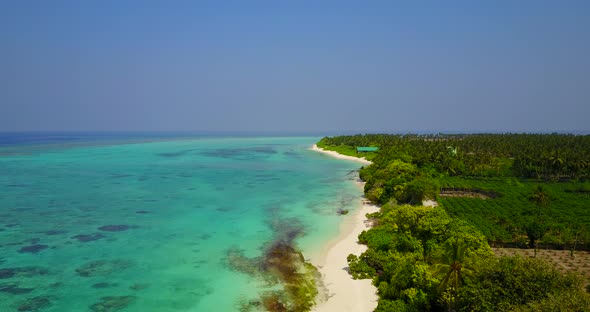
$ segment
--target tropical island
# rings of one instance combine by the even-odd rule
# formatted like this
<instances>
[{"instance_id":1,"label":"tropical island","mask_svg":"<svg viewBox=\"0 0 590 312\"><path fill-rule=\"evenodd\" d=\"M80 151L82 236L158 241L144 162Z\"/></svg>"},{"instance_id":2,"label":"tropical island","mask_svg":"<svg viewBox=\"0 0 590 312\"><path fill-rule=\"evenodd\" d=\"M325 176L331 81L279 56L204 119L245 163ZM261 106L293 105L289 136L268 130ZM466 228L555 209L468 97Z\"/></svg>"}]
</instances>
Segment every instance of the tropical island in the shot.
<instances>
[{"instance_id":1,"label":"tropical island","mask_svg":"<svg viewBox=\"0 0 590 312\"><path fill-rule=\"evenodd\" d=\"M381 206L380 211L367 215L372 221L373 227L359 234L358 241L369 248L360 255L350 254L347 259L351 275L357 279L371 279L380 299L376 311L586 311L590 310L590 172L590 135L542 134L406 135L369 134L364 135L325 137L316 144L320 148L353 157L364 157L373 163L359 169L360 178L365 181L364 192L367 199ZM438 202L436 207L422 206L426 200ZM358 147L378 147L373 150L359 152Z\"/></svg>"}]
</instances>

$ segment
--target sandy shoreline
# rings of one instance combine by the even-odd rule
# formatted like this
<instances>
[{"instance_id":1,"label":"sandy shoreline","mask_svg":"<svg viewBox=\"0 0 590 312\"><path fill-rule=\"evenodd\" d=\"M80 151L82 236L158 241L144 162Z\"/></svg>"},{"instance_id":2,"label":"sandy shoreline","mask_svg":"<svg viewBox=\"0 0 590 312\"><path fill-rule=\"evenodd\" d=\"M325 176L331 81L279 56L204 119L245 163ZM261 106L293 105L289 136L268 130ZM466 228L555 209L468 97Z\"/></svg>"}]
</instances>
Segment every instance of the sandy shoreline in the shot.
<instances>
[{"instance_id":1,"label":"sandy shoreline","mask_svg":"<svg viewBox=\"0 0 590 312\"><path fill-rule=\"evenodd\" d=\"M334 151L325 150L321 148L314 144L311 148L311 150L325 154L331 156L335 158L349 160L359 162L366 165L372 164L372 162L364 158L365 157L361 158L345 155L340 154Z\"/></svg>"},{"instance_id":2,"label":"sandy shoreline","mask_svg":"<svg viewBox=\"0 0 590 312\"><path fill-rule=\"evenodd\" d=\"M316 312L351 311L359 312L372 311L377 307L377 298L376 289L369 279L359 280L354 280L348 272L347 256L352 253L358 255L366 250L366 246L357 243L359 234L370 227L365 217L367 213L377 212L380 208L363 199L361 207L353 214L345 217L341 224L339 236L330 243L326 251L319 255L317 259L311 259L312 263L317 267L322 275L323 281L328 299L320 303L312 310ZM311 149L337 158L356 161L365 164L371 164L368 160L339 154L335 152L322 150L315 145ZM364 183L359 180L357 183L362 190Z\"/></svg>"}]
</instances>

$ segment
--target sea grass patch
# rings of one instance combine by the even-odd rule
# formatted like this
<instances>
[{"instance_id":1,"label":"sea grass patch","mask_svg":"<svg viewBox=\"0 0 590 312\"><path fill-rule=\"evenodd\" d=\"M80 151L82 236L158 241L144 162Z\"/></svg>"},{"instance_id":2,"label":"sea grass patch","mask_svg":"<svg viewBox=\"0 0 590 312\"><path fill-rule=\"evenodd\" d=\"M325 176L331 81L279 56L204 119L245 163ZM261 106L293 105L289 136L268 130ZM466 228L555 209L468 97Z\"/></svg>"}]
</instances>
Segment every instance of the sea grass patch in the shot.
<instances>
[{"instance_id":1,"label":"sea grass patch","mask_svg":"<svg viewBox=\"0 0 590 312\"><path fill-rule=\"evenodd\" d=\"M262 257L249 258L245 256L243 250L235 248L229 250L226 259L228 266L233 269L264 281L269 290L262 292L257 300L248 300L238 303L238 310L243 311L257 310L261 308L267 311L275 312L302 311L309 311L314 304L318 293L318 286L321 282L320 275L316 267L305 261L302 253L296 248L294 243L296 238L303 234L303 227L294 219L285 220L277 219L272 219L268 222L275 233L275 240L265 247Z\"/></svg>"}]
</instances>

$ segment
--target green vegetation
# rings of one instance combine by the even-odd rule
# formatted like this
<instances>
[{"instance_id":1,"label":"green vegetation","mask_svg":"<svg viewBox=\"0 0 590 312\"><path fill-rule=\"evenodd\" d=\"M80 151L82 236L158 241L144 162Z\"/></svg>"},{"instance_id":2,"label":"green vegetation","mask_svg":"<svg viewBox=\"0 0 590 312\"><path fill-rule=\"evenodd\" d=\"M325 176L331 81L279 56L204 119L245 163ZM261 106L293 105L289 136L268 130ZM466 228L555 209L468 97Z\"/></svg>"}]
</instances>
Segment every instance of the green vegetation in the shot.
<instances>
[{"instance_id":1,"label":"green vegetation","mask_svg":"<svg viewBox=\"0 0 590 312\"><path fill-rule=\"evenodd\" d=\"M483 235L472 226L461 220L450 216L441 207L431 208L390 203L383 206L381 212L371 215L377 225L359 235L359 241L370 248L359 256L349 255L348 260L352 275L356 278L372 278L380 297L376 311L441 311L445 310L464 311L533 311L535 307L547 301L564 301L573 296L577 303L572 307L582 311L590 308L590 299L588 294L583 293L580 280L573 275L563 274L539 259L514 257L495 258Z\"/></svg>"},{"instance_id":2,"label":"green vegetation","mask_svg":"<svg viewBox=\"0 0 590 312\"><path fill-rule=\"evenodd\" d=\"M374 214L375 226L359 235L359 241L367 245L369 249L360 256L351 255L347 258L354 278L372 278L380 297L377 311L585 311L590 310L590 299L578 277L561 273L541 259L513 257L494 258L489 245L528 248L534 249L536 255L538 248L570 249L573 258L575 250L590 248L590 136L519 134L479 134L475 135L360 135L323 138L318 145L324 148L356 156L354 146L378 146L380 150L370 157L374 164L360 169L360 176L366 182L365 195L371 201L383 205L380 213ZM437 199L441 206L434 208L419 207L424 199Z\"/></svg>"},{"instance_id":3,"label":"green vegetation","mask_svg":"<svg viewBox=\"0 0 590 312\"><path fill-rule=\"evenodd\" d=\"M316 145L321 148L337 152L341 154L356 157L363 157L369 160L373 159L377 154L376 152L366 152L360 153L362 154L357 153L356 146L352 145L341 144L335 145L327 143L325 140L320 140Z\"/></svg>"},{"instance_id":4,"label":"green vegetation","mask_svg":"<svg viewBox=\"0 0 590 312\"><path fill-rule=\"evenodd\" d=\"M588 182L548 182L532 180L509 178L444 177L437 180L442 189L454 188L475 189L495 192L497 197L490 199L463 197L453 197L439 196L439 202L451 215L459 217L475 225L488 239L493 246L529 247L534 248L527 231L532 225L541 226L545 231L537 243L542 248L573 249L590 249L590 198L583 193L570 191L590 187ZM538 205L531 198L535 193L541 184L549 199L546 204Z\"/></svg>"},{"instance_id":5,"label":"green vegetation","mask_svg":"<svg viewBox=\"0 0 590 312\"><path fill-rule=\"evenodd\" d=\"M549 311L588 311L590 307L590 296L583 292L578 278L570 274L562 274L545 262L535 258L504 257L481 267L473 277L472 282L461 289L460 298L464 299L461 303L463 310L476 311L541 311L540 307L545 306L551 302L558 303L565 306Z\"/></svg>"},{"instance_id":6,"label":"green vegetation","mask_svg":"<svg viewBox=\"0 0 590 312\"><path fill-rule=\"evenodd\" d=\"M525 134L430 135L394 135L376 134L323 138L318 145L338 151L347 150L354 154L354 146L379 146L381 150L372 156L373 165L361 169L360 176L365 182L365 196L374 203L384 204L393 199L399 203L420 204L425 199L437 199L449 214L468 221L481 231L493 246L534 247L579 250L590 250L590 141L590 136ZM539 203L531 199L538 187L543 187L547 202Z\"/></svg>"},{"instance_id":7,"label":"green vegetation","mask_svg":"<svg viewBox=\"0 0 590 312\"><path fill-rule=\"evenodd\" d=\"M326 137L318 142L318 146L337 151L334 147L342 149L353 148L357 146L376 146L380 148L375 159L388 160L399 158L408 160L422 168L431 166L439 172L454 176L514 176L547 180L590 179L590 136L581 136L557 134L487 134L465 135L398 135L372 134L350 136Z\"/></svg>"}]
</instances>

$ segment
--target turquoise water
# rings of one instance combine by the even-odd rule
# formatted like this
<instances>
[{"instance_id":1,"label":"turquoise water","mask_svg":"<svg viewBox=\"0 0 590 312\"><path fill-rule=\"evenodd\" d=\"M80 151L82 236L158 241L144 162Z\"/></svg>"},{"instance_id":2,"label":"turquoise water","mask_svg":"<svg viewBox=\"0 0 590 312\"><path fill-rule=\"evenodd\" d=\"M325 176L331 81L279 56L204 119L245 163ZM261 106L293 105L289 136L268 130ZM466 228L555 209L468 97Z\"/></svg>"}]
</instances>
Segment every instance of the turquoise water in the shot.
<instances>
[{"instance_id":1,"label":"turquoise water","mask_svg":"<svg viewBox=\"0 0 590 312\"><path fill-rule=\"evenodd\" d=\"M353 182L358 164L330 158L308 150L317 138L268 138L206 138L118 144L98 143L64 148L49 144L42 147L19 146L0 153L0 311L34 310L53 311L236 311L240 302L257 298L265 288L264 283L230 268L225 261L228 250L239 247L249 257L261 256L266 244L279 234L270 225L279 224L302 226L305 234L296 241L306 254L317 253L327 241L335 237L342 217L337 215L337 209L357 209L361 194Z\"/></svg>"}]
</instances>

